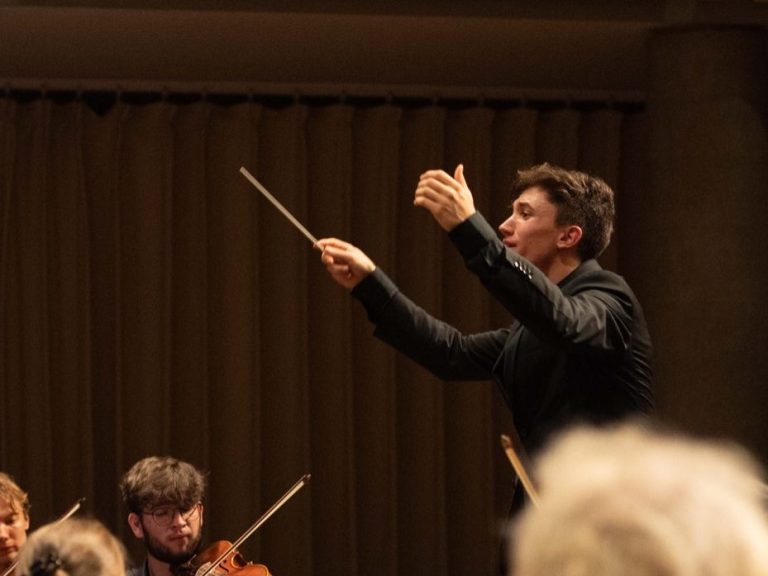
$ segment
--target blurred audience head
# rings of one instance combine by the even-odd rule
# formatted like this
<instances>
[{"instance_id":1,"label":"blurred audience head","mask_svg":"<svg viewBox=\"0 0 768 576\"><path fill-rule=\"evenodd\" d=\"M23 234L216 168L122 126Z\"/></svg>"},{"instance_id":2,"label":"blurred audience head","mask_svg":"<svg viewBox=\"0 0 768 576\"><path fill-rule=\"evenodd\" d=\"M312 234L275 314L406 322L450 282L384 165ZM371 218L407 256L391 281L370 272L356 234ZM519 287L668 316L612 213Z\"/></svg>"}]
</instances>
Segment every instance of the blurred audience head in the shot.
<instances>
[{"instance_id":1,"label":"blurred audience head","mask_svg":"<svg viewBox=\"0 0 768 576\"><path fill-rule=\"evenodd\" d=\"M122 545L101 523L95 520L71 518L67 520L43 526L30 535L20 555L17 571L20 576L125 576L125 555Z\"/></svg>"},{"instance_id":2,"label":"blurred audience head","mask_svg":"<svg viewBox=\"0 0 768 576\"><path fill-rule=\"evenodd\" d=\"M576 428L560 436L542 455L534 468L539 486L540 506L527 508L513 528L510 565L513 576L768 576L768 524L765 505L766 491L758 464L744 449L734 445L704 441L654 430L633 423L607 428Z\"/></svg>"}]
</instances>

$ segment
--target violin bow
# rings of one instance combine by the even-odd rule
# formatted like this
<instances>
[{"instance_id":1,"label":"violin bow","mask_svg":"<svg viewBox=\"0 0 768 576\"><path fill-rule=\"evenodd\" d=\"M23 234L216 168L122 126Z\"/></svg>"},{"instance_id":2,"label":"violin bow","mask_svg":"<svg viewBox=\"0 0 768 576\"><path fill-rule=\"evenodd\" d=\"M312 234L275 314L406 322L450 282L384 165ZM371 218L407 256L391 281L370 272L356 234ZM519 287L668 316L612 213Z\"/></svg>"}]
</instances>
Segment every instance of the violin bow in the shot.
<instances>
[{"instance_id":1,"label":"violin bow","mask_svg":"<svg viewBox=\"0 0 768 576\"><path fill-rule=\"evenodd\" d=\"M539 495L531 478L527 472L524 462L529 463L525 450L519 437L514 429L511 437L503 434L501 436L501 444L513 468L534 506L539 507ZM516 440L514 443L512 437Z\"/></svg>"},{"instance_id":2,"label":"violin bow","mask_svg":"<svg viewBox=\"0 0 768 576\"><path fill-rule=\"evenodd\" d=\"M60 517L55 521L56 524L60 523L66 520L71 517L74 513L78 511L82 504L85 500L85 498L81 498L72 506ZM3 572L1 576L8 576L14 571L18 564L18 558Z\"/></svg>"},{"instance_id":3,"label":"violin bow","mask_svg":"<svg viewBox=\"0 0 768 576\"><path fill-rule=\"evenodd\" d=\"M231 552L235 550L248 538L281 507L300 490L303 486L309 482L311 475L306 473L284 494L249 528L228 548L214 561L210 563L206 570L197 576L208 576Z\"/></svg>"}]
</instances>

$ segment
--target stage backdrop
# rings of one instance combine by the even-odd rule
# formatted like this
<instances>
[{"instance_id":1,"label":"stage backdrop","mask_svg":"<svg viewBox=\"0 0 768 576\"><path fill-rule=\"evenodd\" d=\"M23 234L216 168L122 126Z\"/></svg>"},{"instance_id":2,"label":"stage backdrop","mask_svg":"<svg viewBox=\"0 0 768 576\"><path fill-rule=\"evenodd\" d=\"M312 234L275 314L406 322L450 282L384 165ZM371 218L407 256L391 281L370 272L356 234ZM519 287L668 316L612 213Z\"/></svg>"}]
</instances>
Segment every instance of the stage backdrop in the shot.
<instances>
[{"instance_id":1,"label":"stage backdrop","mask_svg":"<svg viewBox=\"0 0 768 576\"><path fill-rule=\"evenodd\" d=\"M238 172L244 165L318 237L337 236L361 246L418 304L469 332L508 324L509 314L489 299L429 214L411 205L419 174L430 167L451 170L462 161L478 207L497 226L508 214L510 184L517 169L543 160L600 174L617 189L618 202L638 203L642 193L644 113L607 105L399 103L273 103L267 102L116 98L112 106L85 95L9 95L0 99L0 467L9 472L31 493L33 527L53 518L83 495L86 509L131 543L117 487L121 474L146 455L174 455L210 472L204 524L207 540L235 539L305 472L313 480L259 531L243 549L250 559L266 563L275 575L394 575L495 574L501 527L510 501L513 472L500 447L498 434L509 431L509 414L491 382L444 384L376 340L360 306L328 278L316 251ZM621 232L602 261L610 268L633 266L620 258Z\"/></svg>"}]
</instances>

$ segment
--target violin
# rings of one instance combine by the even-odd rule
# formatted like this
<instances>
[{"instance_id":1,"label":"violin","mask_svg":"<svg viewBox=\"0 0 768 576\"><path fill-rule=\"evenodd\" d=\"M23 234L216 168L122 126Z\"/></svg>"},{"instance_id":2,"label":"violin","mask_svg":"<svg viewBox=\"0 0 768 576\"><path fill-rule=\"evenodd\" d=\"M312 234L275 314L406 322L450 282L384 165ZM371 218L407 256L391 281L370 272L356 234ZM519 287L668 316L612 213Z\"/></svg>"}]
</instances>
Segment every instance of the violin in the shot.
<instances>
[{"instance_id":1,"label":"violin","mask_svg":"<svg viewBox=\"0 0 768 576\"><path fill-rule=\"evenodd\" d=\"M273 576L266 565L247 562L237 550L233 549L230 542L222 540L213 543L184 564L171 567L175 576L192 576L201 575L207 572L213 576L233 576L236 572L237 576Z\"/></svg>"},{"instance_id":2,"label":"violin","mask_svg":"<svg viewBox=\"0 0 768 576\"><path fill-rule=\"evenodd\" d=\"M233 543L223 540L215 542L185 563L180 565L171 567L174 576L272 576L266 565L246 561L237 549L273 514L310 480L311 475L305 474L258 519L254 524Z\"/></svg>"}]
</instances>

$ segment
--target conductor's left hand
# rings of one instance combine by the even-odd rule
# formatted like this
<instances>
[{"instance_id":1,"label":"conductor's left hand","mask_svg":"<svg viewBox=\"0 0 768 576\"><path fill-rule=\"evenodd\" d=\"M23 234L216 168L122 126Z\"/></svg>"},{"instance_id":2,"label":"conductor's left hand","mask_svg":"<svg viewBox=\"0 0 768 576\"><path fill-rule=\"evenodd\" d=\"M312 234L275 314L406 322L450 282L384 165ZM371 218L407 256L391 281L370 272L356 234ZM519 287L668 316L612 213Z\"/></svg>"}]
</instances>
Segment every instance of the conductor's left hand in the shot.
<instances>
[{"instance_id":1,"label":"conductor's left hand","mask_svg":"<svg viewBox=\"0 0 768 576\"><path fill-rule=\"evenodd\" d=\"M422 174L415 192L414 205L422 207L428 210L443 229L449 231L475 213L473 197L463 174L463 165L459 164L456 169L453 178L443 170L430 170Z\"/></svg>"}]
</instances>

